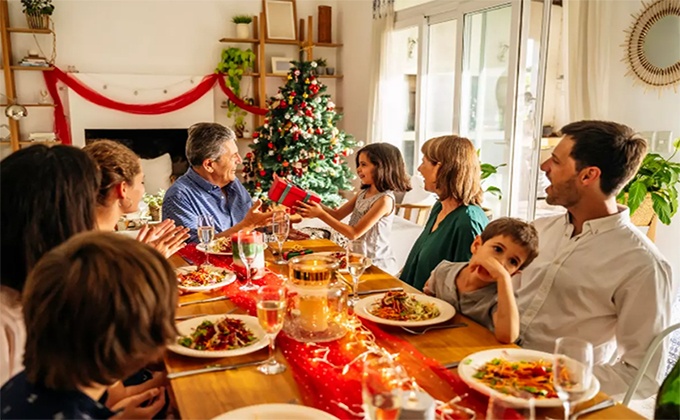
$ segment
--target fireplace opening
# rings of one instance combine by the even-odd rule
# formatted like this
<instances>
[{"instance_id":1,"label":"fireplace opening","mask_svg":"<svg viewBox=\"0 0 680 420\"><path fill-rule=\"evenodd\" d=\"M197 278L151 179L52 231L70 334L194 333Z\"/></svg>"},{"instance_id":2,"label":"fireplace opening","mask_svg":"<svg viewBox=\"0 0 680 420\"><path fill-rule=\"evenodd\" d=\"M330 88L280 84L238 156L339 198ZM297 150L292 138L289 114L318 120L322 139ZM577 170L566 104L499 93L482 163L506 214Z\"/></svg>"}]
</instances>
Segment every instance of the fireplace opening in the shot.
<instances>
[{"instance_id":1,"label":"fireplace opening","mask_svg":"<svg viewBox=\"0 0 680 420\"><path fill-rule=\"evenodd\" d=\"M185 147L188 134L188 129L85 129L85 143L88 144L94 140L105 139L116 141L128 147L143 159L154 159L167 153L170 155L172 164L172 177L176 178L185 173L188 168L188 163L185 156Z\"/></svg>"}]
</instances>

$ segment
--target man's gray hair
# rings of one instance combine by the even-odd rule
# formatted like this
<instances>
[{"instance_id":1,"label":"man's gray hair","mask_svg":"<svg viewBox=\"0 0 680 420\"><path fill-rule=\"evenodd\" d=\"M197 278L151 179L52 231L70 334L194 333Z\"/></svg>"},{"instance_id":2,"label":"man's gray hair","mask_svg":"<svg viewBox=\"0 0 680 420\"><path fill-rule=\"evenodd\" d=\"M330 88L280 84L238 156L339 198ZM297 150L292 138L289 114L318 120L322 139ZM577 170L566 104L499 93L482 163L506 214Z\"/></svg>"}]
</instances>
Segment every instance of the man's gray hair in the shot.
<instances>
[{"instance_id":1,"label":"man's gray hair","mask_svg":"<svg viewBox=\"0 0 680 420\"><path fill-rule=\"evenodd\" d=\"M192 166L201 166L203 162L207 159L217 160L222 155L227 152L226 146L228 141L235 141L236 137L234 131L218 123L211 123L203 122L192 125L188 130L188 137L185 151L188 162Z\"/></svg>"}]
</instances>

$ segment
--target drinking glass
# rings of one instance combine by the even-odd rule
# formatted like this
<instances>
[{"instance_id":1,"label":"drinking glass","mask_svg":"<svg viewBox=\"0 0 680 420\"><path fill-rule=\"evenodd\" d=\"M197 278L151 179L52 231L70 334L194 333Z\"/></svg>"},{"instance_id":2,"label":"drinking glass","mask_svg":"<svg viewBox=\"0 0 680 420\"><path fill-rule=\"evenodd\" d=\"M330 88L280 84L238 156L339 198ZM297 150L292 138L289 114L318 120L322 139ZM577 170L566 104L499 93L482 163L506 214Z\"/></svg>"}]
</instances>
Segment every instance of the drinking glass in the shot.
<instances>
[{"instance_id":1,"label":"drinking glass","mask_svg":"<svg viewBox=\"0 0 680 420\"><path fill-rule=\"evenodd\" d=\"M286 366L280 363L276 360L274 355L275 345L275 339L282 327L286 308L286 290L283 284L278 286L263 286L258 289L256 300L257 313L259 322L267 335L269 340L269 357L266 363L259 366L258 369L262 374L271 375L281 373L286 370Z\"/></svg>"},{"instance_id":2,"label":"drinking glass","mask_svg":"<svg viewBox=\"0 0 680 420\"><path fill-rule=\"evenodd\" d=\"M258 286L252 283L252 272L254 269L254 264L257 257L258 253L263 251L264 247L263 236L261 232L246 230L240 230L237 234L237 244L239 257L245 268L246 274L246 283L238 288L243 291L252 291L258 289Z\"/></svg>"},{"instance_id":3,"label":"drinking glass","mask_svg":"<svg viewBox=\"0 0 680 420\"><path fill-rule=\"evenodd\" d=\"M402 367L395 362L389 356L368 357L364 363L362 379L362 397L366 418L370 420L394 420L399 417L401 406L402 393L403 393L402 387L405 378L405 374Z\"/></svg>"},{"instance_id":4,"label":"drinking glass","mask_svg":"<svg viewBox=\"0 0 680 420\"><path fill-rule=\"evenodd\" d=\"M590 389L593 375L593 347L591 343L574 337L561 337L556 340L555 344L553 368L553 384L558 395L563 403L565 414L565 420L570 418L571 412L572 404L582 398Z\"/></svg>"},{"instance_id":5,"label":"drinking glass","mask_svg":"<svg viewBox=\"0 0 680 420\"><path fill-rule=\"evenodd\" d=\"M486 416L487 419L502 420L516 419L535 420L535 398L530 398L521 402L511 401L505 398L494 396L490 396Z\"/></svg>"},{"instance_id":6,"label":"drinking glass","mask_svg":"<svg viewBox=\"0 0 680 420\"><path fill-rule=\"evenodd\" d=\"M204 252L206 257L203 265L207 266L211 265L209 261L209 252L208 254L210 243L214 240L215 230L214 220L212 216L208 214L202 214L198 216L197 227L197 232L198 238L200 242L203 246Z\"/></svg>"},{"instance_id":7,"label":"drinking glass","mask_svg":"<svg viewBox=\"0 0 680 420\"><path fill-rule=\"evenodd\" d=\"M288 263L283 257L283 244L288 238L290 227L290 216L284 211L275 211L272 216L272 234L278 246L278 257L275 263L280 265Z\"/></svg>"},{"instance_id":8,"label":"drinking glass","mask_svg":"<svg viewBox=\"0 0 680 420\"><path fill-rule=\"evenodd\" d=\"M366 257L366 243L362 240L356 240L348 242L346 254L347 264L347 268L353 280L353 293L350 304L355 305L359 300L358 292L359 280L364 271L372 264L370 258Z\"/></svg>"}]
</instances>

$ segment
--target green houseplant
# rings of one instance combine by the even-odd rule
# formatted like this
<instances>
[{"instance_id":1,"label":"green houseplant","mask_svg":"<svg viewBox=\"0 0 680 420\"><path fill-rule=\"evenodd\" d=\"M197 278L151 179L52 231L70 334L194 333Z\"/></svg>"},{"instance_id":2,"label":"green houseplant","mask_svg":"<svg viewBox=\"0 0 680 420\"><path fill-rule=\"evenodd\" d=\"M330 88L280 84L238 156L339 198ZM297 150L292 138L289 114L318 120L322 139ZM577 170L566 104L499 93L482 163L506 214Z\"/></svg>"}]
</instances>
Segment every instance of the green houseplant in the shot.
<instances>
[{"instance_id":1,"label":"green houseplant","mask_svg":"<svg viewBox=\"0 0 680 420\"><path fill-rule=\"evenodd\" d=\"M216 72L226 75L227 83L236 96L241 97L241 82L243 75L249 72L253 69L256 57L254 53L251 49L244 50L234 47L222 50L221 60L217 65ZM227 116L234 119L234 128L239 131L242 132L245 127L245 116L248 114L231 101L227 102Z\"/></svg>"},{"instance_id":2,"label":"green houseplant","mask_svg":"<svg viewBox=\"0 0 680 420\"><path fill-rule=\"evenodd\" d=\"M21 0L23 13L26 15L29 27L33 29L47 29L49 26L49 16L54 12L54 5L52 4L52 0Z\"/></svg>"},{"instance_id":3,"label":"green houseplant","mask_svg":"<svg viewBox=\"0 0 680 420\"><path fill-rule=\"evenodd\" d=\"M250 37L250 29L249 25L252 21L252 17L248 15L237 15L232 18L232 22L236 24L236 37L240 39L246 39Z\"/></svg>"},{"instance_id":4,"label":"green houseplant","mask_svg":"<svg viewBox=\"0 0 680 420\"><path fill-rule=\"evenodd\" d=\"M480 163L481 169L481 178L482 184L488 178L493 175L497 173L500 167L506 166L506 164L494 165L487 163ZM501 199L502 197L502 193L501 189L495 186L489 186L483 191L494 195Z\"/></svg>"},{"instance_id":5,"label":"green houseplant","mask_svg":"<svg viewBox=\"0 0 680 420\"><path fill-rule=\"evenodd\" d=\"M617 201L628 206L632 215L639 209L651 202L652 209L662 223L669 225L678 208L678 193L677 188L680 181L680 164L671 161L680 148L680 137L673 142L674 150L671 156L667 160L657 153L647 153L637 173L624 187L617 197Z\"/></svg>"},{"instance_id":6,"label":"green houseplant","mask_svg":"<svg viewBox=\"0 0 680 420\"><path fill-rule=\"evenodd\" d=\"M160 221L162 218L162 206L165 193L165 189L159 189L158 194L149 194L145 193L143 197L143 201L148 205L149 209L149 213L153 221Z\"/></svg>"}]
</instances>

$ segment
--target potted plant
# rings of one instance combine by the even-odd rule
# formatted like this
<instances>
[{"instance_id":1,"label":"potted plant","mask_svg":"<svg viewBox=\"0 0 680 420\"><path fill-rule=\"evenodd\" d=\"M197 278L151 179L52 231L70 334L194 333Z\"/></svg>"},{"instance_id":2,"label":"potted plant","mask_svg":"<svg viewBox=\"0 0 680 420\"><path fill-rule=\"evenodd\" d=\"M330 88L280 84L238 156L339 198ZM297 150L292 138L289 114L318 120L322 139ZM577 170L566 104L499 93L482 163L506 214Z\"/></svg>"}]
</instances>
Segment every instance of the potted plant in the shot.
<instances>
[{"instance_id":1,"label":"potted plant","mask_svg":"<svg viewBox=\"0 0 680 420\"><path fill-rule=\"evenodd\" d=\"M314 61L317 63L316 72L317 75L324 75L326 70L327 62L324 58L319 58Z\"/></svg>"},{"instance_id":2,"label":"potted plant","mask_svg":"<svg viewBox=\"0 0 680 420\"><path fill-rule=\"evenodd\" d=\"M663 224L669 225L678 208L678 193L677 188L680 181L680 163L672 162L673 158L680 148L680 137L673 142L674 150L671 156L667 160L657 153L647 153L637 173L624 187L617 197L617 201L628 206L634 223L638 225L648 225L651 221L655 213Z\"/></svg>"},{"instance_id":3,"label":"potted plant","mask_svg":"<svg viewBox=\"0 0 680 420\"><path fill-rule=\"evenodd\" d=\"M237 15L232 18L232 22L236 24L236 38L241 39L245 39L250 38L250 29L249 25L252 21L252 17L248 15Z\"/></svg>"},{"instance_id":4,"label":"potted plant","mask_svg":"<svg viewBox=\"0 0 680 420\"><path fill-rule=\"evenodd\" d=\"M225 75L227 79L227 84L236 96L241 97L240 91L242 86L240 86L243 75L249 72L253 69L256 57L254 53L251 49L244 50L234 47L223 50L220 63L219 62L216 71ZM244 117L248 114L233 102L228 100L227 105L227 116L234 119L234 126L236 130L242 132L245 127Z\"/></svg>"},{"instance_id":5,"label":"potted plant","mask_svg":"<svg viewBox=\"0 0 680 420\"><path fill-rule=\"evenodd\" d=\"M165 190L159 189L158 193L153 195L144 193L143 200L148 206L149 210L149 214L153 222L154 221L161 221L162 217L162 206L165 193Z\"/></svg>"},{"instance_id":6,"label":"potted plant","mask_svg":"<svg viewBox=\"0 0 680 420\"><path fill-rule=\"evenodd\" d=\"M54 7L52 4L52 0L21 0L23 11L27 18L28 26L33 29L45 29L49 28L49 16L54 12Z\"/></svg>"},{"instance_id":7,"label":"potted plant","mask_svg":"<svg viewBox=\"0 0 680 420\"><path fill-rule=\"evenodd\" d=\"M481 181L484 185L484 181L491 176L497 173L500 167L506 166L506 164L494 165L487 163L480 163L481 171ZM489 186L483 190L485 193L489 193L495 196L502 200L502 193L501 189L495 186ZM482 207L489 220L493 220L493 213L492 209L486 207ZM480 151L478 149L478 156Z\"/></svg>"}]
</instances>

